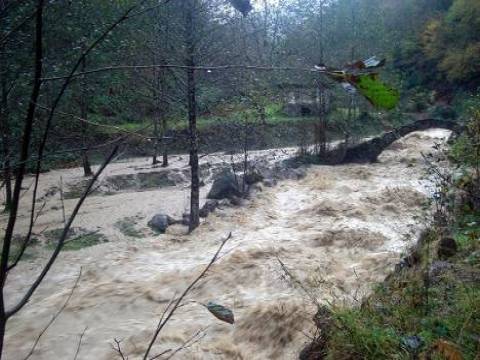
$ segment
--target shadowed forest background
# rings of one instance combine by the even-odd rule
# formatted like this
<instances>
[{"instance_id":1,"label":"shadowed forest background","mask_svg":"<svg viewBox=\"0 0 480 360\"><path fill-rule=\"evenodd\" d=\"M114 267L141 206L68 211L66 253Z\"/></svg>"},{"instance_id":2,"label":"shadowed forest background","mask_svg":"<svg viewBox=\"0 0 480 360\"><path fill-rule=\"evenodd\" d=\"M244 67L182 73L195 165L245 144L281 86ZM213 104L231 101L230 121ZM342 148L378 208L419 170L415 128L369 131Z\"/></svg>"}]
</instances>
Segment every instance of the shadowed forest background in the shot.
<instances>
[{"instance_id":1,"label":"shadowed forest background","mask_svg":"<svg viewBox=\"0 0 480 360\"><path fill-rule=\"evenodd\" d=\"M246 121L264 129L263 139L255 139L253 146L260 148L298 144L304 128L309 137L317 117L311 108L287 110L287 105L292 96L307 101L316 97L317 79L307 71L320 62L339 69L347 63L377 55L388 59L384 76L392 86L402 90L402 104L392 113L378 112L358 96L351 97L335 86L328 86L328 103L325 110L329 131L337 136L375 133L409 120L403 113L429 112L447 118L457 117L478 86L478 59L479 43L478 4L473 1L302 1L256 2L254 11L245 18L222 1L201 3L195 11L194 61L197 66L234 66L226 69L196 71L198 125L201 151L227 150L233 146L229 132L232 126ZM70 148L94 148L88 155L95 157L95 147L130 132L138 132L144 136L169 138L158 146L158 151L183 152L188 150L186 87L187 79L185 69L147 67L151 65L185 65L187 54L183 2L171 1L151 9L152 3L145 3L82 60L78 72L103 70L75 78L59 105L46 150L46 167L51 163L78 165L83 158ZM55 77L67 76L79 55L133 2L60 2L48 3L44 21L45 52L43 62L42 94L39 99L39 119L34 133L41 134L41 117L45 118L61 82ZM21 130L22 107L27 101L32 69L32 44L34 3L16 1L5 3L2 19L2 118L9 118L5 133L13 145ZM131 154L146 155L152 153L153 145L131 135L128 150ZM236 69L234 65L291 68L299 69L288 71Z\"/></svg>"}]
</instances>

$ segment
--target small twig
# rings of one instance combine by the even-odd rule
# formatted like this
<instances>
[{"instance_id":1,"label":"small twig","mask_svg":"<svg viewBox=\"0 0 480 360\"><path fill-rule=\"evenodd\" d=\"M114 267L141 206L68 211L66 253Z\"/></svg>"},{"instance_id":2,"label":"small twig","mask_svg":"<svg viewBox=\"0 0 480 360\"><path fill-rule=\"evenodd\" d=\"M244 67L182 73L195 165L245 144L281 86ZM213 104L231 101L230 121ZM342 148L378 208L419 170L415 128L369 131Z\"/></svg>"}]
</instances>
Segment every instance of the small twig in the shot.
<instances>
[{"instance_id":1,"label":"small twig","mask_svg":"<svg viewBox=\"0 0 480 360\"><path fill-rule=\"evenodd\" d=\"M158 354L151 358L150 359L150 360L154 360L160 358L160 357L169 353L173 350L172 349L168 349Z\"/></svg>"},{"instance_id":2,"label":"small twig","mask_svg":"<svg viewBox=\"0 0 480 360\"><path fill-rule=\"evenodd\" d=\"M300 288L310 299L317 307L321 307L319 303L313 294L305 288L303 284L295 277L281 260L277 255L277 260L279 263L282 269L289 279Z\"/></svg>"},{"instance_id":3,"label":"small twig","mask_svg":"<svg viewBox=\"0 0 480 360\"><path fill-rule=\"evenodd\" d=\"M167 360L172 359L177 353L190 347L197 343L201 340L206 336L205 332L208 327L199 330L189 338L178 348L171 354L165 359ZM158 358L160 356L156 356L152 358L149 360L154 360Z\"/></svg>"},{"instance_id":4,"label":"small twig","mask_svg":"<svg viewBox=\"0 0 480 360\"><path fill-rule=\"evenodd\" d=\"M33 354L41 338L63 311L66 307L72 297L73 294L78 285L79 282L82 274L82 268L80 268L80 271L72 288L68 296L62 306L47 324L39 334L36 339L30 351L24 359L25 360L29 359Z\"/></svg>"},{"instance_id":5,"label":"small twig","mask_svg":"<svg viewBox=\"0 0 480 360\"><path fill-rule=\"evenodd\" d=\"M88 328L89 327L85 327L85 328L81 334L80 335L78 343L76 352L73 360L77 360L78 356L80 352L81 347L83 338Z\"/></svg>"},{"instance_id":6,"label":"small twig","mask_svg":"<svg viewBox=\"0 0 480 360\"><path fill-rule=\"evenodd\" d=\"M112 349L119 355L122 360L128 360L128 356L126 356L123 352L121 348L121 342L123 342L116 339L114 339L115 345L111 344Z\"/></svg>"}]
</instances>

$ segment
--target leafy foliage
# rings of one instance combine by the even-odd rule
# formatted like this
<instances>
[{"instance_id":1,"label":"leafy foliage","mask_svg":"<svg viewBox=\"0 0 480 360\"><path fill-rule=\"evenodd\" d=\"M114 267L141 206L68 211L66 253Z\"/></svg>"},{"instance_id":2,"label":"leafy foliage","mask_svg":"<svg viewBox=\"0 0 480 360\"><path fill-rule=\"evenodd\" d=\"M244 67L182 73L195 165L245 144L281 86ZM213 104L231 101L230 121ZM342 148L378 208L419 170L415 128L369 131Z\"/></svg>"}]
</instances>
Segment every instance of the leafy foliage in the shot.
<instances>
[{"instance_id":1,"label":"leafy foliage","mask_svg":"<svg viewBox=\"0 0 480 360\"><path fill-rule=\"evenodd\" d=\"M398 104L400 97L399 91L388 87L380 81L376 75L363 75L358 77L357 86L361 94L367 98L374 106L385 109L390 110L394 108Z\"/></svg>"},{"instance_id":2,"label":"leafy foliage","mask_svg":"<svg viewBox=\"0 0 480 360\"><path fill-rule=\"evenodd\" d=\"M448 83L449 87L454 84L474 89L480 84L480 3L475 0L454 0L450 7L440 8L438 12L426 12L423 17L418 19L419 32L411 30L412 35L403 40L395 52L397 65L404 70L411 70L406 76L413 85L423 84L445 88ZM425 19L425 15L430 17Z\"/></svg>"},{"instance_id":3,"label":"leafy foliage","mask_svg":"<svg viewBox=\"0 0 480 360\"><path fill-rule=\"evenodd\" d=\"M333 333L328 346L330 359L409 359L413 354L402 342L402 338L415 335L422 339L422 344L417 353L423 353L423 359L436 354L448 359L457 359L459 355L464 359L475 359L476 352L475 334L479 332L480 308L480 286L476 285L465 285L451 278L452 274L447 274L428 290L431 309L427 314L423 306L425 299L424 287L420 269L416 268L403 275L396 275L396 279L379 288L360 309L349 309L339 308L334 311L338 328Z\"/></svg>"}]
</instances>

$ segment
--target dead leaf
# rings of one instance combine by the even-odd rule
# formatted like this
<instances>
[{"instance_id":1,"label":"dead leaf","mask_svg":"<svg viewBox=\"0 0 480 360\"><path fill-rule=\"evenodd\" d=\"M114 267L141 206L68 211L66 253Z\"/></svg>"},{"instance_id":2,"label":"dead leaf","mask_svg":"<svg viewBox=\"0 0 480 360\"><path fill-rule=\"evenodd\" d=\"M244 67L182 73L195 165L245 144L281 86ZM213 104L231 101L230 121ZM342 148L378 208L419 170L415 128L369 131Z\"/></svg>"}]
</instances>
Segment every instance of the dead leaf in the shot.
<instances>
[{"instance_id":1,"label":"dead leaf","mask_svg":"<svg viewBox=\"0 0 480 360\"><path fill-rule=\"evenodd\" d=\"M222 321L230 324L234 324L235 321L233 312L229 309L221 305L212 302L208 302L206 306L207 309L217 318Z\"/></svg>"},{"instance_id":2,"label":"dead leaf","mask_svg":"<svg viewBox=\"0 0 480 360\"><path fill-rule=\"evenodd\" d=\"M463 360L463 358L462 354L459 349L456 345L448 341L441 339L435 342L431 348L431 354L436 354L441 355L443 356L445 360Z\"/></svg>"}]
</instances>

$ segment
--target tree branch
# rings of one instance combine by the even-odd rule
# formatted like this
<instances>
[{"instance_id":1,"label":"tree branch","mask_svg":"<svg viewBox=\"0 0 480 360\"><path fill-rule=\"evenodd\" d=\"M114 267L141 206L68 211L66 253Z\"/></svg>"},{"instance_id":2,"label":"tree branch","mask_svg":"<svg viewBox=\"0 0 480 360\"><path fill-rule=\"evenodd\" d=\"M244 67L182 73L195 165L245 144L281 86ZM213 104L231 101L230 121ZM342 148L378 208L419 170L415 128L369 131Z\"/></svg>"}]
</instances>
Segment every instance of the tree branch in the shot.
<instances>
[{"instance_id":1,"label":"tree branch","mask_svg":"<svg viewBox=\"0 0 480 360\"><path fill-rule=\"evenodd\" d=\"M165 319L161 320L156 329L148 347L144 355L143 360L147 360L150 352L157 338L161 331L165 326L170 319L178 308L183 300L187 295L194 287L206 274L218 258L221 251L228 240L233 236L231 232L222 242L217 251L213 257L210 262L206 267L200 274L184 291L181 295L174 303L172 307L164 318Z\"/></svg>"},{"instance_id":2,"label":"tree branch","mask_svg":"<svg viewBox=\"0 0 480 360\"><path fill-rule=\"evenodd\" d=\"M40 274L28 290L24 296L11 310L7 311L5 315L7 319L16 314L30 299L33 294L41 283L55 261L63 247L71 226L94 184L107 166L114 158L118 150L118 146L116 146L100 168L97 171L89 183L82 196L77 203L64 229L57 245L49 260Z\"/></svg>"},{"instance_id":3,"label":"tree branch","mask_svg":"<svg viewBox=\"0 0 480 360\"><path fill-rule=\"evenodd\" d=\"M85 327L85 328L81 334L80 335L76 351L74 358L74 360L77 360L78 356L80 352L81 347L83 338L88 328L89 327Z\"/></svg>"},{"instance_id":4,"label":"tree branch","mask_svg":"<svg viewBox=\"0 0 480 360\"><path fill-rule=\"evenodd\" d=\"M30 351L24 359L25 360L29 359L33 354L41 338L48 329L54 322L63 311L66 307L72 297L73 294L78 285L79 282L82 274L82 268L80 268L80 271L70 292L62 306L47 324L39 334L36 339Z\"/></svg>"}]
</instances>

